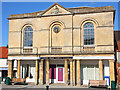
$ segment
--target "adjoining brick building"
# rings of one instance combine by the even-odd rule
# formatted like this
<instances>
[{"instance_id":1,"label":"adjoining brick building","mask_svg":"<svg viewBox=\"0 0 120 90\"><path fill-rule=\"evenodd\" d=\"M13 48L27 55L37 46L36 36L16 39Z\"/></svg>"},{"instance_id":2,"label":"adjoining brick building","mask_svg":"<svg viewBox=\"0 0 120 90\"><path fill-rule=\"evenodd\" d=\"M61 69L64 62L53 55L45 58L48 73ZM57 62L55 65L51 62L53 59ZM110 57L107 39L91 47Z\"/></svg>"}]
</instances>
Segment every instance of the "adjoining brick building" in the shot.
<instances>
[{"instance_id":1,"label":"adjoining brick building","mask_svg":"<svg viewBox=\"0 0 120 90\"><path fill-rule=\"evenodd\" d=\"M114 31L115 41L115 46L114 44L115 48L115 59L116 69L115 67L116 73L116 78L117 84L120 84L120 31Z\"/></svg>"},{"instance_id":2,"label":"adjoining brick building","mask_svg":"<svg viewBox=\"0 0 120 90\"><path fill-rule=\"evenodd\" d=\"M110 82L115 80L114 65L114 30L113 32L114 23L115 11L112 6L98 7L82 7L70 8L66 8L56 3L55 3L46 10L31 13L19 14L10 15L8 19L9 21L9 49L8 60L9 58L8 65L8 76L12 78L12 67L14 60L17 60L18 65L17 74L17 78L26 78L26 82L35 82L35 84L42 84L47 83L45 84L56 83L63 83L73 85L88 85L89 80L101 80L106 79L108 86L110 86Z\"/></svg>"}]
</instances>

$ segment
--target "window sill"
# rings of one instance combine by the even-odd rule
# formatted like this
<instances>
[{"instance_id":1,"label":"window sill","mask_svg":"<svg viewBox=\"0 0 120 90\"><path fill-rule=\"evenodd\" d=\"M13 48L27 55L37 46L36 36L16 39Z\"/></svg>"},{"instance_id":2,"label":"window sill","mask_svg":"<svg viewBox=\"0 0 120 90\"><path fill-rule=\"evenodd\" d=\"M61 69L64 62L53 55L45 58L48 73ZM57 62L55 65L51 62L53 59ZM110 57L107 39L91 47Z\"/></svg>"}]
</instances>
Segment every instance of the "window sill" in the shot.
<instances>
[{"instance_id":1,"label":"window sill","mask_svg":"<svg viewBox=\"0 0 120 90\"><path fill-rule=\"evenodd\" d=\"M85 45L82 47L95 47L95 45Z\"/></svg>"},{"instance_id":2,"label":"window sill","mask_svg":"<svg viewBox=\"0 0 120 90\"><path fill-rule=\"evenodd\" d=\"M34 48L32 47L22 47L26 49L27 48Z\"/></svg>"}]
</instances>

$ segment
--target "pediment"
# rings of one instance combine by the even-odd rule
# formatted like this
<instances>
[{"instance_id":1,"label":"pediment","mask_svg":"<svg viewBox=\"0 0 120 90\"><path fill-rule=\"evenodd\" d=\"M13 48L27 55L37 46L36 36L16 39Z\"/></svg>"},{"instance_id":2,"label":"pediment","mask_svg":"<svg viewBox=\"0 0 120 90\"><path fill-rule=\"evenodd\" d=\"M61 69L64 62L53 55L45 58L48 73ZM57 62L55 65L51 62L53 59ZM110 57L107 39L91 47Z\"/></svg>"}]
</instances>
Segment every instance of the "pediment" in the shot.
<instances>
[{"instance_id":1,"label":"pediment","mask_svg":"<svg viewBox=\"0 0 120 90\"><path fill-rule=\"evenodd\" d=\"M42 13L41 15L52 15L65 14L70 14L71 12L67 9L57 3L54 4Z\"/></svg>"}]
</instances>

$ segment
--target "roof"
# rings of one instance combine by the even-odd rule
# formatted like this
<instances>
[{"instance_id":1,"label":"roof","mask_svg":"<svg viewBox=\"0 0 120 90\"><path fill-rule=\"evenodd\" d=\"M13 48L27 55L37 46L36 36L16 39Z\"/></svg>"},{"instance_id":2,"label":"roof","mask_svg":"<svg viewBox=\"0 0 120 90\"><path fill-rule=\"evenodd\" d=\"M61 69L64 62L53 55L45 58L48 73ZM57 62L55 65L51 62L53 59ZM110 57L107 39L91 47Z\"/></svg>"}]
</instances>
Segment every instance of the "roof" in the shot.
<instances>
[{"instance_id":1,"label":"roof","mask_svg":"<svg viewBox=\"0 0 120 90\"><path fill-rule=\"evenodd\" d=\"M14 14L10 15L8 19L15 19L20 18L33 17L40 17L45 16L43 14L51 8L56 5L60 6L61 7L72 14L83 13L91 13L95 12L93 13L100 12L113 11L116 11L114 10L113 10L113 6L109 6L99 7L82 7L84 6L80 7L66 8L62 6L57 3L54 3L53 5L48 8L48 9L36 12L31 13L19 14Z\"/></svg>"},{"instance_id":2,"label":"roof","mask_svg":"<svg viewBox=\"0 0 120 90\"><path fill-rule=\"evenodd\" d=\"M0 47L0 58L8 58L8 49L5 47Z\"/></svg>"},{"instance_id":3,"label":"roof","mask_svg":"<svg viewBox=\"0 0 120 90\"><path fill-rule=\"evenodd\" d=\"M117 44L118 47L117 52L120 52L120 41L118 41Z\"/></svg>"},{"instance_id":4,"label":"roof","mask_svg":"<svg viewBox=\"0 0 120 90\"><path fill-rule=\"evenodd\" d=\"M104 11L113 10L113 6L106 6L102 7L80 7L72 8L68 8L68 10L72 11L74 13L80 13L90 12L94 12L98 11L96 12L100 11Z\"/></svg>"}]
</instances>

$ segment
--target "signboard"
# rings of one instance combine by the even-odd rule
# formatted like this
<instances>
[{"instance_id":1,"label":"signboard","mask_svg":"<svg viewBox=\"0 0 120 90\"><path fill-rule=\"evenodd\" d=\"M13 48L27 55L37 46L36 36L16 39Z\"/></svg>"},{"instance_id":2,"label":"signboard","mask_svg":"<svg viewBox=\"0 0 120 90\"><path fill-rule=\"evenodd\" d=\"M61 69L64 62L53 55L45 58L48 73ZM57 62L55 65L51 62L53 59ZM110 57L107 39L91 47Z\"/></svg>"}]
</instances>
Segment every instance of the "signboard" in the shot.
<instances>
[{"instance_id":1,"label":"signboard","mask_svg":"<svg viewBox=\"0 0 120 90\"><path fill-rule=\"evenodd\" d=\"M106 80L108 86L110 86L110 77L108 76L104 76L104 80Z\"/></svg>"}]
</instances>

